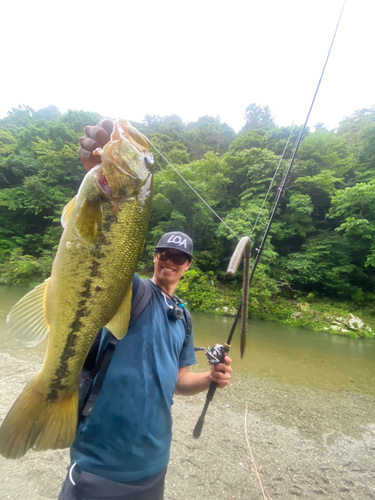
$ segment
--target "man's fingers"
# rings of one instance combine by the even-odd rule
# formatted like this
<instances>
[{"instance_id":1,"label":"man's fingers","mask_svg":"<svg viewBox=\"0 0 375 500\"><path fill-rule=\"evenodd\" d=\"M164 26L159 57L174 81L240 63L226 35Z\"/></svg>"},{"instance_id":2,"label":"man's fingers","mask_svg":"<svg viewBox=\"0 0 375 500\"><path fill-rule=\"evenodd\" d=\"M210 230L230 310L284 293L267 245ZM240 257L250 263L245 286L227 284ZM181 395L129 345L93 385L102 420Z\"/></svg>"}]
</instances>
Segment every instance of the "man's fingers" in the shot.
<instances>
[{"instance_id":1,"label":"man's fingers","mask_svg":"<svg viewBox=\"0 0 375 500\"><path fill-rule=\"evenodd\" d=\"M80 138L79 139L79 145L82 149L87 151L89 153L93 153L97 147L98 148L102 147L105 145L90 137L86 135Z\"/></svg>"},{"instance_id":2,"label":"man's fingers","mask_svg":"<svg viewBox=\"0 0 375 500\"><path fill-rule=\"evenodd\" d=\"M79 139L79 156L85 169L89 170L102 161L99 156L93 155L93 152L98 148L103 148L107 144L110 139L110 134L112 133L114 122L110 119L103 119L95 126L86 126L84 130L84 136Z\"/></svg>"},{"instance_id":3,"label":"man's fingers","mask_svg":"<svg viewBox=\"0 0 375 500\"><path fill-rule=\"evenodd\" d=\"M101 158L102 157L91 154L86 151L81 152L81 150L80 149L79 155L83 165L86 170L90 170L101 162Z\"/></svg>"},{"instance_id":4,"label":"man's fingers","mask_svg":"<svg viewBox=\"0 0 375 500\"><path fill-rule=\"evenodd\" d=\"M110 139L110 133L106 129L101 126L97 125L98 126L86 126L84 130L85 134L85 137L88 137L92 139L98 143L99 147L103 147Z\"/></svg>"},{"instance_id":5,"label":"man's fingers","mask_svg":"<svg viewBox=\"0 0 375 500\"><path fill-rule=\"evenodd\" d=\"M229 356L225 356L225 363L220 363L211 367L211 372L210 377L212 381L216 382L219 386L219 388L222 388L229 384L231 377L232 370L231 366L231 359Z\"/></svg>"},{"instance_id":6,"label":"man's fingers","mask_svg":"<svg viewBox=\"0 0 375 500\"><path fill-rule=\"evenodd\" d=\"M232 371L230 367L224 364L217 364L213 370L212 368L210 375L210 379L215 382L218 383L221 388L229 384L229 382L231 379L231 373Z\"/></svg>"},{"instance_id":7,"label":"man's fingers","mask_svg":"<svg viewBox=\"0 0 375 500\"><path fill-rule=\"evenodd\" d=\"M107 134L110 136L113 130L114 126L114 122L113 120L108 118L103 118L105 119L101 119L98 123L98 126L101 127L106 130Z\"/></svg>"},{"instance_id":8,"label":"man's fingers","mask_svg":"<svg viewBox=\"0 0 375 500\"><path fill-rule=\"evenodd\" d=\"M78 153L81 160L85 169L89 170L102 161L99 155L94 157L93 152L96 148L100 146L97 142L90 138L86 136L79 138L79 149Z\"/></svg>"},{"instance_id":9,"label":"man's fingers","mask_svg":"<svg viewBox=\"0 0 375 500\"><path fill-rule=\"evenodd\" d=\"M225 373L229 374L232 373L233 370L232 369L229 365L223 363L219 363L221 364L215 365L215 371L222 372L220 373Z\"/></svg>"},{"instance_id":10,"label":"man's fingers","mask_svg":"<svg viewBox=\"0 0 375 500\"><path fill-rule=\"evenodd\" d=\"M218 386L220 387L225 387L223 386L229 385L230 377L219 372L212 372L210 375L210 377L211 381L215 382L220 385Z\"/></svg>"},{"instance_id":11,"label":"man's fingers","mask_svg":"<svg viewBox=\"0 0 375 500\"><path fill-rule=\"evenodd\" d=\"M226 373L223 371L215 371L214 373L216 378L224 380L229 379L231 378L230 373Z\"/></svg>"}]
</instances>

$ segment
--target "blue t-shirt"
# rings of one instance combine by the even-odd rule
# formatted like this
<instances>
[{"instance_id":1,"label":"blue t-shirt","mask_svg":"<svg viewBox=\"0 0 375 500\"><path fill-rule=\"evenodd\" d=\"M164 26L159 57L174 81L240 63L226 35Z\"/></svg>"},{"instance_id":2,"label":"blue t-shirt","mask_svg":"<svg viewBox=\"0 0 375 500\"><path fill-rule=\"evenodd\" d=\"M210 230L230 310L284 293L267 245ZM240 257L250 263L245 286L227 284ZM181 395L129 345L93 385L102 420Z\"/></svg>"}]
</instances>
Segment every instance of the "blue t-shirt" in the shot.
<instances>
[{"instance_id":1,"label":"blue t-shirt","mask_svg":"<svg viewBox=\"0 0 375 500\"><path fill-rule=\"evenodd\" d=\"M147 478L167 467L172 433L172 423L171 410L178 369L196 363L192 334L186 347L184 345L186 335L185 320L172 320L167 315L169 308L159 289L150 281L153 289L151 298L147 306L129 329L125 337L117 344L99 394L89 418L80 426L71 449L71 459L86 471L114 481L125 482ZM138 287L140 278L135 274L133 281L133 297ZM172 305L171 299L166 299L168 303Z\"/></svg>"}]
</instances>

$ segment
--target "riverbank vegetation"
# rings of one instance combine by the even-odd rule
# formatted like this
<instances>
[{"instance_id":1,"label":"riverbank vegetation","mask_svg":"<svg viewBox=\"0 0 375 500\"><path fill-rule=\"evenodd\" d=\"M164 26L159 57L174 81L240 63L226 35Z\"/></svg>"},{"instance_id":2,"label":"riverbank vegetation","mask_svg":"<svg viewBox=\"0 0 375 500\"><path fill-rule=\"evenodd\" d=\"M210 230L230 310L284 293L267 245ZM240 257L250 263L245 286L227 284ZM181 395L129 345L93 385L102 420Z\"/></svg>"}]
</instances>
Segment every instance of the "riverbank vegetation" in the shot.
<instances>
[{"instance_id":1,"label":"riverbank vegetation","mask_svg":"<svg viewBox=\"0 0 375 500\"><path fill-rule=\"evenodd\" d=\"M342 121L336 130L327 130L322 123L305 132L254 280L249 303L249 316L256 317L353 336L371 337L375 326L374 289L375 269L375 108L358 111ZM225 270L237 241L236 236L251 235L254 250L259 244L266 226L275 196L301 127L296 127L286 148L291 127L277 127L268 108L250 104L246 110L246 124L238 134L218 118L204 117L193 123L185 123L177 116L161 117L147 115L141 123L131 122L143 132L225 222L231 231L218 220L162 158L154 151L156 167L153 208L144 252L139 264L139 271L146 275L151 272L150 264L155 243L164 232L179 229L189 234L195 242L194 264L181 281L179 292L191 308L230 315L240 302L241 272L231 281L225 277ZM0 284L33 285L48 277L62 230L59 219L63 206L75 195L84 174L78 155L78 139L83 133L84 126L96 124L100 116L96 113L70 110L62 115L54 105L36 112L27 106L12 110L0 122ZM359 328L347 327L349 314L360 317L366 323ZM263 206L265 196L275 176L268 200ZM285 159L280 161L285 146Z\"/></svg>"}]
</instances>

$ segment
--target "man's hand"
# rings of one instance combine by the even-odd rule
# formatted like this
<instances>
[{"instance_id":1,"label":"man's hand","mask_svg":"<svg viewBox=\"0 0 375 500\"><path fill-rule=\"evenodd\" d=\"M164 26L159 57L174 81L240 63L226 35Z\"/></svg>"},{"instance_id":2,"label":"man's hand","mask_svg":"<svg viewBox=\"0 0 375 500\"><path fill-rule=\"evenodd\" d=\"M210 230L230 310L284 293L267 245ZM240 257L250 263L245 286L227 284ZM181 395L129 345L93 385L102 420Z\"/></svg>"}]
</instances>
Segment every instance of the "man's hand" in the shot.
<instances>
[{"instance_id":1,"label":"man's hand","mask_svg":"<svg viewBox=\"0 0 375 500\"><path fill-rule=\"evenodd\" d=\"M188 367L179 368L177 383L175 389L176 394L184 395L185 396L197 394L208 389L212 381L218 383L218 388L223 388L228 385L231 378L232 369L231 366L231 358L225 355L225 362L211 367L211 370L203 373L195 373L190 371Z\"/></svg>"},{"instance_id":2,"label":"man's hand","mask_svg":"<svg viewBox=\"0 0 375 500\"><path fill-rule=\"evenodd\" d=\"M228 385L231 378L232 369L231 366L231 358L227 356L224 357L225 363L220 363L216 365L211 365L210 380L217 383L219 388L223 388Z\"/></svg>"},{"instance_id":3,"label":"man's hand","mask_svg":"<svg viewBox=\"0 0 375 500\"><path fill-rule=\"evenodd\" d=\"M110 136L113 130L114 122L110 119L101 119L96 126L86 126L84 130L84 136L79 139L79 156L85 169L89 170L101 162L101 157L93 154L96 148L101 148L110 140Z\"/></svg>"}]
</instances>

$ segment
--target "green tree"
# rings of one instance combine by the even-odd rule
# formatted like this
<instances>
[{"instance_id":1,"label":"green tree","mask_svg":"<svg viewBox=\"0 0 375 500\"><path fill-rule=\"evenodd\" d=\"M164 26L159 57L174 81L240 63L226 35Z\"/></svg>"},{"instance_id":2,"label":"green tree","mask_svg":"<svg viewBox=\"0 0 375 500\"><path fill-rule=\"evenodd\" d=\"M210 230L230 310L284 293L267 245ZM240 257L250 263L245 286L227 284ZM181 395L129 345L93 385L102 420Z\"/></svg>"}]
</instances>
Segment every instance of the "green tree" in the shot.
<instances>
[{"instance_id":1,"label":"green tree","mask_svg":"<svg viewBox=\"0 0 375 500\"><path fill-rule=\"evenodd\" d=\"M375 179L367 184L361 183L351 188L346 188L345 190L337 191L335 196L332 201L332 206L329 213L329 217L342 221L335 231L341 232L358 248L357 241L361 241L359 252L357 255L361 260L360 265L375 267Z\"/></svg>"},{"instance_id":2,"label":"green tree","mask_svg":"<svg viewBox=\"0 0 375 500\"><path fill-rule=\"evenodd\" d=\"M302 246L302 252L291 253L285 257L281 257L278 270L275 270L275 274L280 281L284 281L297 286L305 292L315 292L322 295L345 297L357 291L357 287L352 284L350 278L356 269L351 261L350 248L350 243L340 235L327 231L321 231L315 236L309 237Z\"/></svg>"},{"instance_id":3,"label":"green tree","mask_svg":"<svg viewBox=\"0 0 375 500\"><path fill-rule=\"evenodd\" d=\"M255 103L252 103L247 106L244 117L246 121L245 126L240 130L243 132L254 129L263 129L268 130L274 128L276 125L270 109L268 106L260 106Z\"/></svg>"}]
</instances>

